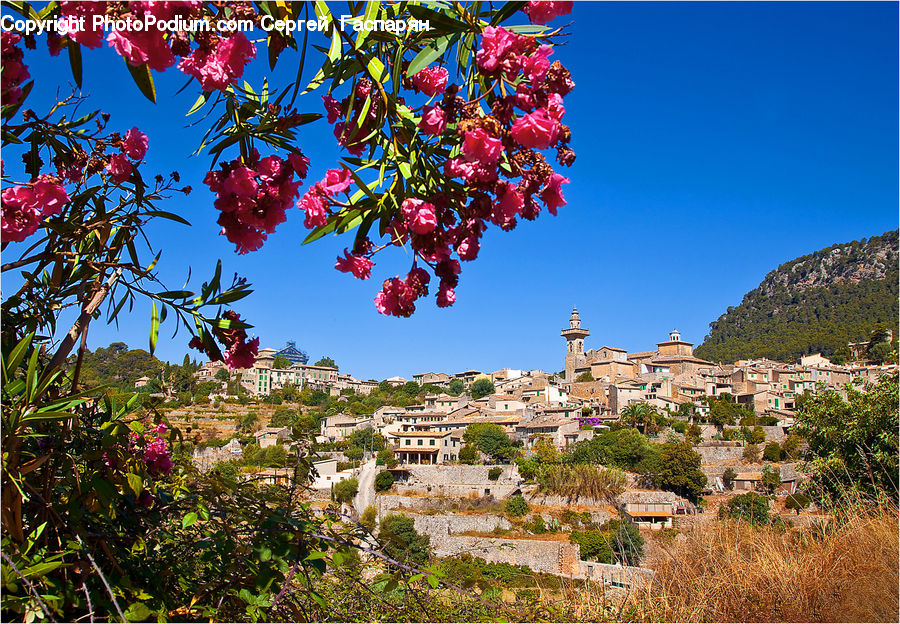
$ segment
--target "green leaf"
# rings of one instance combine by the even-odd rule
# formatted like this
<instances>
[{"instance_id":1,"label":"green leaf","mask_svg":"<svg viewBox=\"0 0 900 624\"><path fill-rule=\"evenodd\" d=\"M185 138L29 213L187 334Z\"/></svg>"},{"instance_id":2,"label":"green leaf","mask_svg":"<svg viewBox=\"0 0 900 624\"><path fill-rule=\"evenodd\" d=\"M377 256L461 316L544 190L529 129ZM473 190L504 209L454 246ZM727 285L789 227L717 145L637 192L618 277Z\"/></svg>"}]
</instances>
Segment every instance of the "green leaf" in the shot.
<instances>
[{"instance_id":1,"label":"green leaf","mask_svg":"<svg viewBox=\"0 0 900 624\"><path fill-rule=\"evenodd\" d=\"M67 46L68 55L73 78L80 89L82 86L82 61L81 48L80 44L70 40Z\"/></svg>"},{"instance_id":2,"label":"green leaf","mask_svg":"<svg viewBox=\"0 0 900 624\"><path fill-rule=\"evenodd\" d=\"M443 55L451 41L451 36L446 36L430 42L423 48L410 64L405 75L410 77L429 65L433 61Z\"/></svg>"},{"instance_id":3,"label":"green leaf","mask_svg":"<svg viewBox=\"0 0 900 624\"><path fill-rule=\"evenodd\" d=\"M198 98L190 110L186 114L187 117L193 114L202 109L205 105L211 92L203 92Z\"/></svg>"},{"instance_id":4,"label":"green leaf","mask_svg":"<svg viewBox=\"0 0 900 624\"><path fill-rule=\"evenodd\" d=\"M134 67L126 62L126 66L131 74L134 81L140 90L151 102L156 103L156 92L152 76L149 68L145 63L139 67Z\"/></svg>"},{"instance_id":5,"label":"green leaf","mask_svg":"<svg viewBox=\"0 0 900 624\"><path fill-rule=\"evenodd\" d=\"M147 607L144 603L137 602L130 605L124 613L126 620L130 622L138 622L147 620L152 615L153 611Z\"/></svg>"},{"instance_id":6,"label":"green leaf","mask_svg":"<svg viewBox=\"0 0 900 624\"><path fill-rule=\"evenodd\" d=\"M158 337L160 320L157 305L155 301L152 301L152 305L151 322L149 342L151 356L154 353Z\"/></svg>"},{"instance_id":7,"label":"green leaf","mask_svg":"<svg viewBox=\"0 0 900 624\"><path fill-rule=\"evenodd\" d=\"M366 8L363 17L363 22L376 19L381 5L380 0L369 0L366 5ZM365 40L372 31L370 30L362 29L356 39L356 48L360 49Z\"/></svg>"},{"instance_id":8,"label":"green leaf","mask_svg":"<svg viewBox=\"0 0 900 624\"><path fill-rule=\"evenodd\" d=\"M185 529L193 525L198 519L198 514L195 512L190 512L184 516L182 520L182 528Z\"/></svg>"},{"instance_id":9,"label":"green leaf","mask_svg":"<svg viewBox=\"0 0 900 624\"><path fill-rule=\"evenodd\" d=\"M143 480L141 476L133 473L127 473L127 479L128 485L135 497L139 497L143 488Z\"/></svg>"}]
</instances>

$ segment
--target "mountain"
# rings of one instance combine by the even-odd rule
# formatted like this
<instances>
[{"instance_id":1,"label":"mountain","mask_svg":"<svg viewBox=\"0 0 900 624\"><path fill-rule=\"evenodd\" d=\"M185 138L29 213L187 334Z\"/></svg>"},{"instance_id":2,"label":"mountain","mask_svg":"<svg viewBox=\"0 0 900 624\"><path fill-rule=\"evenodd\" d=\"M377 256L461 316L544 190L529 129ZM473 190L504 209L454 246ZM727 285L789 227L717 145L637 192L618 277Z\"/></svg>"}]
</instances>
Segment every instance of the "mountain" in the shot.
<instances>
[{"instance_id":1,"label":"mountain","mask_svg":"<svg viewBox=\"0 0 900 624\"><path fill-rule=\"evenodd\" d=\"M764 357L784 361L798 360L802 355L819 352L827 356L847 356L846 342L867 340L876 327L893 328L895 341L898 333L898 231L894 230L872 238L833 246L787 262L768 274L758 287L745 295L739 307L731 307L711 325L709 334L695 352L698 357L721 362Z\"/></svg>"}]
</instances>

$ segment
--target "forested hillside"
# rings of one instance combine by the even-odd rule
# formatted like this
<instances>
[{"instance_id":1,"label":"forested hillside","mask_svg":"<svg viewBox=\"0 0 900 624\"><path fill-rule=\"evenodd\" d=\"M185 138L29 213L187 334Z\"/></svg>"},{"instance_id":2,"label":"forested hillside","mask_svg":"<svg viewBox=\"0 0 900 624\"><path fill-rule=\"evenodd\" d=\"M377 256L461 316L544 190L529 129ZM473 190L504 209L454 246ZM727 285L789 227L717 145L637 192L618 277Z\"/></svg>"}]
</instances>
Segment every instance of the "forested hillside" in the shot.
<instances>
[{"instance_id":1,"label":"forested hillside","mask_svg":"<svg viewBox=\"0 0 900 624\"><path fill-rule=\"evenodd\" d=\"M79 381L86 387L105 386L120 390L132 390L138 377L151 377L150 391L158 391L160 380L164 378L173 389L178 390L190 385L192 373L198 368L198 363L192 361L186 356L182 366L173 366L156 358L143 349L131 349L123 342L114 342L106 348L99 348L94 351L86 350L83 357ZM74 356L70 364L74 365Z\"/></svg>"},{"instance_id":2,"label":"forested hillside","mask_svg":"<svg viewBox=\"0 0 900 624\"><path fill-rule=\"evenodd\" d=\"M698 357L715 361L730 362L743 358L767 357L784 361L796 360L803 355L819 352L839 360L847 355L846 342L867 340L876 328L893 328L895 345L897 338L898 302L898 230L875 237L833 246L787 262L768 274L758 287L745 295L740 305L729 310L710 325L710 333L696 351Z\"/></svg>"}]
</instances>

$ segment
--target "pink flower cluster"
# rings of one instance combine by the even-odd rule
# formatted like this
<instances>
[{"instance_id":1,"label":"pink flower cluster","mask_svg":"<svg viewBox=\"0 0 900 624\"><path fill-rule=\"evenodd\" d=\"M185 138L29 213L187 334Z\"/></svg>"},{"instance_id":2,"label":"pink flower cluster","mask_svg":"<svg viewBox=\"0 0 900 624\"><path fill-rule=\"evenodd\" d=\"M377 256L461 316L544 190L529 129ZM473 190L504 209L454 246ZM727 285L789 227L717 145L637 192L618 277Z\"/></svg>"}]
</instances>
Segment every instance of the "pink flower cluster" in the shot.
<instances>
[{"instance_id":1,"label":"pink flower cluster","mask_svg":"<svg viewBox=\"0 0 900 624\"><path fill-rule=\"evenodd\" d=\"M323 96L323 101L327 114L328 122L334 124L334 135L338 142L351 154L355 156L361 156L367 145L367 138L377 124L383 109L383 102L380 92L373 90L371 81L363 79L356 84L352 111L347 112L350 105L351 95L339 102L330 95ZM363 116L363 109L368 106L368 110ZM337 123L338 118L344 120Z\"/></svg>"},{"instance_id":2,"label":"pink flower cluster","mask_svg":"<svg viewBox=\"0 0 900 624\"><path fill-rule=\"evenodd\" d=\"M4 189L0 198L0 230L4 241L22 242L39 228L43 219L52 215L59 214L69 201L69 197L66 191L59 183L59 178L45 175L39 177L32 185L12 186Z\"/></svg>"},{"instance_id":3,"label":"pink flower cluster","mask_svg":"<svg viewBox=\"0 0 900 624\"><path fill-rule=\"evenodd\" d=\"M183 72L196 78L204 91L225 90L229 85L234 83L243 73L245 65L256 56L256 48L242 33L235 33L229 37L220 40L213 49L199 48L190 55L179 62L178 66Z\"/></svg>"},{"instance_id":4,"label":"pink flower cluster","mask_svg":"<svg viewBox=\"0 0 900 624\"><path fill-rule=\"evenodd\" d=\"M23 62L23 51L16 45L21 40L21 36L4 30L0 35L0 91L4 105L18 103L22 95L21 84L30 77L27 66Z\"/></svg>"},{"instance_id":5,"label":"pink flower cluster","mask_svg":"<svg viewBox=\"0 0 900 624\"><path fill-rule=\"evenodd\" d=\"M248 341L246 331L242 329L234 328L225 329L218 327L214 327L212 333L219 342L227 348L223 356L225 364L230 370L246 368L251 368L255 361L259 346L259 337ZM212 359L212 354L205 350L202 340L198 337L194 337L189 343L189 347L204 351ZM240 315L234 311L228 310L221 316L225 319L240 322Z\"/></svg>"},{"instance_id":6,"label":"pink flower cluster","mask_svg":"<svg viewBox=\"0 0 900 624\"><path fill-rule=\"evenodd\" d=\"M456 136L442 138L442 142L458 141L458 151L443 163L443 173L449 178L458 178L464 183L462 191L452 187L441 193L405 197L392 221L382 221L381 232L395 246L410 244L416 259L409 274L386 279L374 300L380 314L404 317L413 313L417 299L428 294L429 266L440 281L436 295L439 308L454 304L462 262L476 259L480 250L480 239L490 222L507 231L516 227L518 218L535 219L544 207L552 214L566 204L561 187L570 180L554 171L540 151L556 146L559 164L570 166L576 155L567 145L572 133L562 122L565 111L563 99L574 87L570 74L559 62L551 63L552 47L538 44L536 39L495 27L485 28L475 62L480 72L488 78L509 84L509 90L488 99L492 109L488 115L456 96L456 89L448 90L446 69L436 66L425 68L403 82L406 87L430 97L444 93L442 100L422 106L418 127L424 135L444 135L450 123L456 122ZM334 267L361 279L370 279L372 267L372 244L366 239L351 252L346 249ZM323 194L314 188L300 202L307 214L307 227L324 226L330 213ZM548 19L572 10L566 4L533 7L533 20ZM329 96L324 99L330 122L334 123L350 105L348 99L338 102ZM356 111L369 92L368 85L357 91L353 106ZM370 113L361 125L363 137L369 132ZM347 146L342 128L336 128L336 136ZM362 145L351 144L361 152ZM426 266L416 266L421 259Z\"/></svg>"},{"instance_id":7,"label":"pink flower cluster","mask_svg":"<svg viewBox=\"0 0 900 624\"><path fill-rule=\"evenodd\" d=\"M148 136L134 126L126 135L120 147L122 152L111 156L107 165L106 169L112 179L117 183L121 184L130 179L135 165L143 159L146 154L149 143Z\"/></svg>"},{"instance_id":8,"label":"pink flower cluster","mask_svg":"<svg viewBox=\"0 0 900 624\"><path fill-rule=\"evenodd\" d=\"M222 164L221 169L208 172L204 181L217 196L214 206L221 211L218 222L229 241L236 244L237 252L242 254L259 249L268 236L278 225L286 220L285 211L292 206L298 194L300 183L308 172L309 160L300 153L291 153L285 161L274 155L260 159L255 149L249 160L238 159Z\"/></svg>"},{"instance_id":9,"label":"pink flower cluster","mask_svg":"<svg viewBox=\"0 0 900 624\"><path fill-rule=\"evenodd\" d=\"M326 225L328 217L331 213L330 207L334 204L334 196L340 193L346 192L350 185L351 177L347 168L327 170L325 177L310 188L298 202L298 207L305 212L304 226L310 229Z\"/></svg>"},{"instance_id":10,"label":"pink flower cluster","mask_svg":"<svg viewBox=\"0 0 900 624\"><path fill-rule=\"evenodd\" d=\"M427 67L414 74L412 78L412 83L416 92L421 92L430 97L432 97L445 91L449 77L447 69L442 67Z\"/></svg>"},{"instance_id":11,"label":"pink flower cluster","mask_svg":"<svg viewBox=\"0 0 900 624\"><path fill-rule=\"evenodd\" d=\"M170 474L174 466L171 456L170 450L167 443L160 435L165 433L167 427L161 423L153 430L157 435L153 440L145 445L143 451L143 459L151 476L157 477L161 475L166 475Z\"/></svg>"},{"instance_id":12,"label":"pink flower cluster","mask_svg":"<svg viewBox=\"0 0 900 624\"><path fill-rule=\"evenodd\" d=\"M524 10L534 24L544 25L561 15L566 15L572 13L573 4L572 0L529 0L528 5Z\"/></svg>"},{"instance_id":13,"label":"pink flower cluster","mask_svg":"<svg viewBox=\"0 0 900 624\"><path fill-rule=\"evenodd\" d=\"M182 57L177 66L184 73L196 78L204 91L224 90L242 76L246 65L256 56L256 48L242 33L235 33L227 36L209 35L195 38L200 46L193 51L186 33L178 32L166 37L164 31L152 27L144 30L112 30L106 37L107 43L132 66L146 65L153 70L161 72L176 64L176 57ZM180 16L185 22L204 16L203 3L198 0L183 1L138 1L126 3L70 1L61 1L61 14L66 17L80 18L81 22L74 22L76 28L68 36L75 42L90 48L102 47L104 36L103 28L93 29L93 16L109 14L111 18L122 19L132 17L141 20L146 16L154 16L158 22L167 21ZM47 39L53 55L58 54L62 43L58 38ZM83 29L77 27L79 23L84 25Z\"/></svg>"}]
</instances>

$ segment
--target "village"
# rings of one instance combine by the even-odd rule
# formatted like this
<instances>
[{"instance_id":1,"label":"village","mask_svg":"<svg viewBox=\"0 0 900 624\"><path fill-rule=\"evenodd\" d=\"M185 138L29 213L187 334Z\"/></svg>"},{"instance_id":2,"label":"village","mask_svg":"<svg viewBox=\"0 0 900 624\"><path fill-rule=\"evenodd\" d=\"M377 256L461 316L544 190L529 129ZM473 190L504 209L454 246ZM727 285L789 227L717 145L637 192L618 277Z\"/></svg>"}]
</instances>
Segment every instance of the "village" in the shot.
<instances>
[{"instance_id":1,"label":"village","mask_svg":"<svg viewBox=\"0 0 900 624\"><path fill-rule=\"evenodd\" d=\"M860 386L898 368L865 362L864 343L849 345L854 362L839 367L817 353L794 363L747 359L724 365L699 359L675 329L652 350L632 353L614 346L585 349L588 335L575 308L561 334L565 341L564 371L556 374L538 370L504 369L488 373L472 369L455 374L424 372L411 379L358 380L332 366L312 366L293 342L282 349L260 349L253 368L237 371L235 376L261 415L274 411L263 399L287 388L311 388L330 396L341 406L352 396L365 396L379 388L421 388L414 405L382 405L369 414L335 413L322 416L315 437L317 455L307 497L323 507L338 504L346 518L376 520L398 512L413 520L416 531L429 536L435 557L474 555L486 561L526 566L534 572L597 581L623 588L644 581L660 553L657 543L712 517L738 495L761 494L773 517L791 524L820 522L824 518L801 492L804 476L799 464L804 441L792 433L796 409L804 396L831 389L846 395L847 384ZM619 462L620 471L589 465L595 476L613 481L605 490L568 488L547 481L573 478L558 466L564 454L623 445L622 430L654 449L686 447L696 463L695 488L661 487L653 475ZM219 406L172 410L171 421L196 428L205 420L215 423L221 445L195 447L193 461L205 471L242 455L247 447L233 424L249 407L225 403L227 383L222 382L222 392L213 397ZM629 554L613 544L603 560L583 538L592 531L607 537L619 521L637 527L646 545ZM271 424L259 423L251 433L255 450L292 446L292 427ZM286 465L245 468L240 477L270 484L288 484L295 473ZM207 363L195 375L201 381L221 379L222 363ZM482 431L499 432L500 450L488 449L478 440Z\"/></svg>"}]
</instances>

